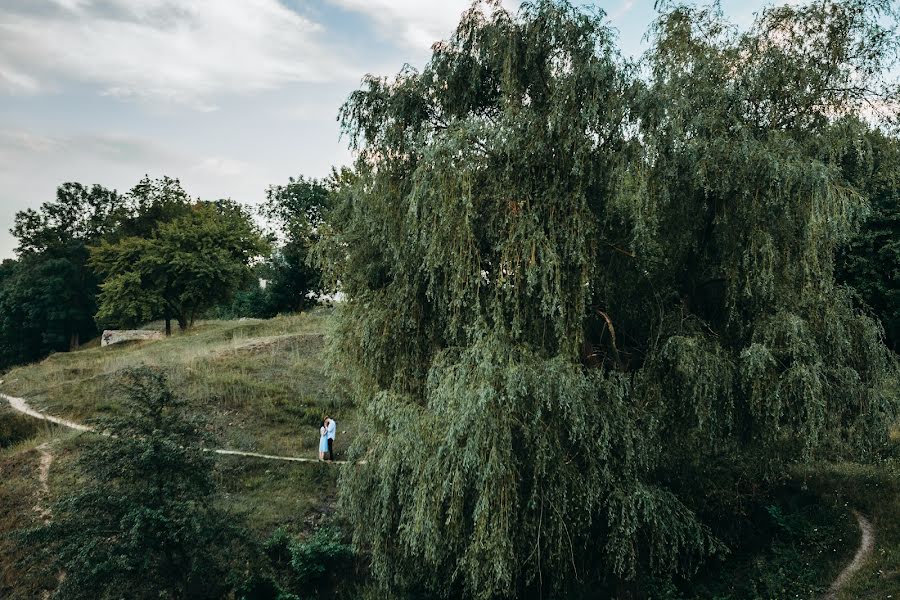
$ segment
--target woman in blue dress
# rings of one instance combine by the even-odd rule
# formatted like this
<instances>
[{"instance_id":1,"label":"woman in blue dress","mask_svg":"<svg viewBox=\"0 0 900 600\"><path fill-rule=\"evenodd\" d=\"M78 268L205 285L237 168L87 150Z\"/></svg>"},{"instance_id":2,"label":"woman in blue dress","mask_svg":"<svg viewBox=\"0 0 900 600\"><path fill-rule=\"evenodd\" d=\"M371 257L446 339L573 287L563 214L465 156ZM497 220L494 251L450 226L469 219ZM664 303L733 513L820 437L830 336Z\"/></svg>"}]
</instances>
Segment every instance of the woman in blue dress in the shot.
<instances>
[{"instance_id":1,"label":"woman in blue dress","mask_svg":"<svg viewBox=\"0 0 900 600\"><path fill-rule=\"evenodd\" d=\"M327 436L327 430L324 420L321 423L319 433L320 433L319 450L319 460L324 462L325 455L328 451Z\"/></svg>"}]
</instances>

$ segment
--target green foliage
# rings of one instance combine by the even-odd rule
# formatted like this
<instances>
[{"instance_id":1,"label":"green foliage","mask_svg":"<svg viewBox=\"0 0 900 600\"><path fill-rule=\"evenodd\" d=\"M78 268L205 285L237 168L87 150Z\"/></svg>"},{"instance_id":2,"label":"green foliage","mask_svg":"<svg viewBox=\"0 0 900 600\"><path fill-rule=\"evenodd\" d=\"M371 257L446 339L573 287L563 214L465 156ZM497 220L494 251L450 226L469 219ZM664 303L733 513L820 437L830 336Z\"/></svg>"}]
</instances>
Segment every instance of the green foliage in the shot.
<instances>
[{"instance_id":1,"label":"green foliage","mask_svg":"<svg viewBox=\"0 0 900 600\"><path fill-rule=\"evenodd\" d=\"M834 252L851 237L866 206L828 148L834 138L834 115L856 115L868 102L897 100L897 88L881 76L897 46L885 2L856 0L763 10L750 30L739 34L715 11L674 7L657 20L642 80L617 55L602 16L551 0L538 0L510 16L493 1L475 5L421 73L407 67L394 79L370 77L342 108L343 124L358 155L354 177L340 188L320 254L347 296L334 337L337 364L350 374L369 421L366 464L345 472L342 487L357 546L370 552L373 575L392 592L424 586L440 596L489 598L641 593L723 551L716 521L696 508L727 484L707 475L710 468L748 472L756 485L783 475L789 464L827 456L871 457L884 446L898 407L896 360L883 344L878 324L855 306L851 293L834 282Z\"/></svg>"},{"instance_id":2,"label":"green foliage","mask_svg":"<svg viewBox=\"0 0 900 600\"><path fill-rule=\"evenodd\" d=\"M271 578L256 575L250 577L236 590L235 595L238 600L301 600L299 596L284 592L278 584Z\"/></svg>"},{"instance_id":3,"label":"green foliage","mask_svg":"<svg viewBox=\"0 0 900 600\"><path fill-rule=\"evenodd\" d=\"M19 245L17 250L19 254L38 254L50 249L68 246L73 241L88 244L95 242L116 229L125 215L125 201L115 192L98 185L88 187L78 183L64 183L58 187L54 201L44 203L39 210L30 209L18 212L11 233L18 239Z\"/></svg>"},{"instance_id":4,"label":"green foliage","mask_svg":"<svg viewBox=\"0 0 900 600\"><path fill-rule=\"evenodd\" d=\"M845 125L844 145L838 147L844 175L868 197L870 210L859 233L852 239L843 252L840 273L841 278L855 289L884 325L887 342L894 351L900 351L900 234L900 142L878 130L872 130L855 123Z\"/></svg>"},{"instance_id":5,"label":"green foliage","mask_svg":"<svg viewBox=\"0 0 900 600\"><path fill-rule=\"evenodd\" d=\"M50 573L62 571L66 574L55 593L55 598L120 598L124 592L131 598L218 598L222 593L224 555L229 552L230 528L226 516L214 506L215 494L210 456L200 449L204 436L200 425L184 418L182 401L171 393L163 375L143 368L126 373L125 415L96 422L97 427L102 433L85 446L77 464L83 478L79 486L53 506L53 518L47 525L24 533L24 540L36 549L29 560L45 566Z\"/></svg>"},{"instance_id":6,"label":"green foliage","mask_svg":"<svg viewBox=\"0 0 900 600\"><path fill-rule=\"evenodd\" d=\"M802 598L813 600L822 597L836 575L852 557L859 539L859 531L853 518L844 505L834 503L832 499L793 487L779 489L770 497L755 504L749 519L740 524L741 534L732 544L733 551L723 562L681 585L683 595L673 594L673 598L741 598L764 600L772 598Z\"/></svg>"},{"instance_id":7,"label":"green foliage","mask_svg":"<svg viewBox=\"0 0 900 600\"><path fill-rule=\"evenodd\" d=\"M95 309L94 299L96 281L86 264L88 252L83 244L73 243L68 246L37 254L28 254L16 261L4 261L0 278L0 368L36 360L53 351L66 351L78 346L81 339L88 339L97 332L92 316Z\"/></svg>"},{"instance_id":8,"label":"green foliage","mask_svg":"<svg viewBox=\"0 0 900 600\"><path fill-rule=\"evenodd\" d=\"M92 249L91 266L105 277L99 294L97 319L102 322L135 324L152 317L175 318L182 329L189 327L204 310L231 297L235 290L251 278L250 263L268 249L248 213L237 204L226 200L214 203L200 202L193 205L189 213L170 222L159 225L153 236L148 238L128 237L114 243L105 242Z\"/></svg>"},{"instance_id":9,"label":"green foliage","mask_svg":"<svg viewBox=\"0 0 900 600\"><path fill-rule=\"evenodd\" d=\"M17 213L12 232L18 239L19 260L6 262L0 274L0 367L36 360L51 352L71 350L98 333L94 317L97 312L98 277L88 264L89 248L105 240L114 240L130 235L150 235L162 219L171 219L189 212L188 198L176 180L165 178L154 181L145 178L124 197L97 184L89 187L78 183L64 183L57 189L56 200L44 203L38 210L31 209ZM121 280L110 285L108 304L122 307L122 322L140 322L153 313L152 301L144 296L135 297L133 281Z\"/></svg>"},{"instance_id":10,"label":"green foliage","mask_svg":"<svg viewBox=\"0 0 900 600\"><path fill-rule=\"evenodd\" d=\"M124 198L127 212L127 216L116 233L119 238L132 236L143 238L149 238L156 232L160 225L190 214L192 202L190 198L181 186L180 181L166 176L156 180L152 180L145 176Z\"/></svg>"},{"instance_id":11,"label":"green foliage","mask_svg":"<svg viewBox=\"0 0 900 600\"><path fill-rule=\"evenodd\" d=\"M278 313L295 312L313 305L316 299L309 297L322 291L320 270L310 260L311 249L318 239L324 216L329 205L330 193L325 182L302 177L290 178L286 185L270 186L266 193L267 199L260 212L277 227L277 236L281 241L266 266L266 278L269 282L266 292L268 303L266 313L254 316L271 317Z\"/></svg>"},{"instance_id":12,"label":"green foliage","mask_svg":"<svg viewBox=\"0 0 900 600\"><path fill-rule=\"evenodd\" d=\"M97 185L90 187L75 183L66 183L58 187L55 201L45 202L38 210L31 209L17 213L11 233L18 239L18 261L5 261L0 273L0 368L40 358L51 352L70 350L97 333L92 314L96 312L97 279L87 264L88 256L87 247L116 230L125 214L124 200L114 192Z\"/></svg>"},{"instance_id":13,"label":"green foliage","mask_svg":"<svg viewBox=\"0 0 900 600\"><path fill-rule=\"evenodd\" d=\"M332 597L337 582L343 580L349 585L348 576L352 571L355 554L338 529L332 526L322 526L306 537L298 540L291 537L285 529L278 528L263 546L271 564L285 582L284 588L295 591L303 597Z\"/></svg>"},{"instance_id":14,"label":"green foliage","mask_svg":"<svg viewBox=\"0 0 900 600\"><path fill-rule=\"evenodd\" d=\"M352 549L342 539L339 531L329 528L319 528L308 539L297 542L291 546L291 565L294 571L298 587L305 590L320 590L330 577L336 574L342 574L348 571L354 556Z\"/></svg>"}]
</instances>

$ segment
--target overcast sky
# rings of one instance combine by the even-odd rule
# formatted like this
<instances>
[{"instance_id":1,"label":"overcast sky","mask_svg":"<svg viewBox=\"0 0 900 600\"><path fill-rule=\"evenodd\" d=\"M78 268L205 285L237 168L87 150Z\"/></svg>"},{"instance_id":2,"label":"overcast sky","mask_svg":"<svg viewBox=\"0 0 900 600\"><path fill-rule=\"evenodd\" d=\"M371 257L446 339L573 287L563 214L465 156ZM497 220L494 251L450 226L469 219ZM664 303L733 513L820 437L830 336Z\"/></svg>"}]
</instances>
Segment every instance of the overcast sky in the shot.
<instances>
[{"instance_id":1,"label":"overcast sky","mask_svg":"<svg viewBox=\"0 0 900 600\"><path fill-rule=\"evenodd\" d=\"M15 242L8 232L16 211L52 199L57 185L66 181L96 183L125 192L144 175L179 177L190 195L210 199L229 197L248 204L262 201L266 187L300 174L318 177L351 160L335 119L339 106L366 73L395 74L405 62L421 68L427 60L431 43L448 35L469 3L465 0L0 0L0 258L12 256ZM655 15L652 0L613 0L593 3L603 8L620 36L620 48L632 57L643 51L642 37ZM722 9L737 22L747 24L762 0L724 0ZM518 0L504 0L508 7L518 5Z\"/></svg>"}]
</instances>

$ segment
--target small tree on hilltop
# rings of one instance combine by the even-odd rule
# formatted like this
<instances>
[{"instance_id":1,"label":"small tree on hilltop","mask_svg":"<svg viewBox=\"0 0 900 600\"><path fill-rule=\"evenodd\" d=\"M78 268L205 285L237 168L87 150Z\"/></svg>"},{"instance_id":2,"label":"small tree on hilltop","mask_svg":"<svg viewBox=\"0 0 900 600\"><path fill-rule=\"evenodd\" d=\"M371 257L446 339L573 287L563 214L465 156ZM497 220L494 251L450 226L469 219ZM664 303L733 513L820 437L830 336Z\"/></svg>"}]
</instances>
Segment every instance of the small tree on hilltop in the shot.
<instances>
[{"instance_id":1,"label":"small tree on hilltop","mask_svg":"<svg viewBox=\"0 0 900 600\"><path fill-rule=\"evenodd\" d=\"M267 265L271 278L267 291L271 304L270 309L271 313L298 311L314 303L308 296L321 291L321 272L310 260L312 247L317 241L330 198L330 192L325 182L301 177L291 178L286 185L270 186L266 193L267 199L260 212L278 228L280 242Z\"/></svg>"},{"instance_id":2,"label":"small tree on hilltop","mask_svg":"<svg viewBox=\"0 0 900 600\"><path fill-rule=\"evenodd\" d=\"M174 318L182 330L191 326L198 315L211 306L229 299L235 290L252 278L251 262L269 250L247 211L237 204L229 201L195 203L188 214L161 225L150 238L127 237L114 244L104 243L92 249L91 266L104 276L98 301L99 307L97 319L101 321L134 324L153 316L165 318L167 334Z\"/></svg>"},{"instance_id":3,"label":"small tree on hilltop","mask_svg":"<svg viewBox=\"0 0 900 600\"><path fill-rule=\"evenodd\" d=\"M205 438L199 426L183 414L183 401L170 392L164 375L144 368L128 372L124 377L126 392L121 416L100 420L96 428L105 435L93 435L78 459L79 485L54 505L52 520L45 526L26 532L23 537L35 548L32 559L52 571L65 573L54 597L67 600L89 600L120 598L150 599L221 598L224 575L221 558L231 530L225 515L214 506L215 494L210 456L199 448Z\"/></svg>"}]
</instances>

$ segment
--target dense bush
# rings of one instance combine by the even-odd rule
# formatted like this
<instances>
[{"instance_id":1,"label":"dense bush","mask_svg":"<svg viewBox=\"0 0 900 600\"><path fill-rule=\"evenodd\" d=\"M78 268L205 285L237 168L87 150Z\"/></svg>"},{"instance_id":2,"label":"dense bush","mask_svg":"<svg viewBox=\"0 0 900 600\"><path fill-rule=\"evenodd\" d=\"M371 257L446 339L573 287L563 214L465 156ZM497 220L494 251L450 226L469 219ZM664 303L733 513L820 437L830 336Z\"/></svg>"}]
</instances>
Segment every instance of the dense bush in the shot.
<instances>
[{"instance_id":1,"label":"dense bush","mask_svg":"<svg viewBox=\"0 0 900 600\"><path fill-rule=\"evenodd\" d=\"M276 578L282 580L284 589L291 591L305 598L332 598L340 588L345 592L356 588L360 582L353 581L355 554L339 530L333 526L325 525L315 530L312 534L300 539L295 539L283 529L277 530L264 545L267 556ZM279 593L283 593L282 588L278 587Z\"/></svg>"}]
</instances>

